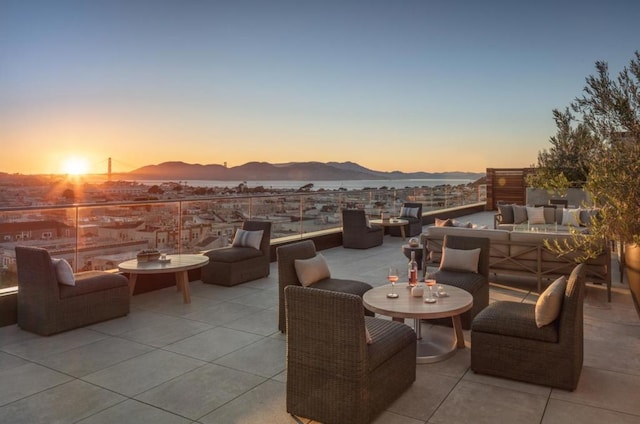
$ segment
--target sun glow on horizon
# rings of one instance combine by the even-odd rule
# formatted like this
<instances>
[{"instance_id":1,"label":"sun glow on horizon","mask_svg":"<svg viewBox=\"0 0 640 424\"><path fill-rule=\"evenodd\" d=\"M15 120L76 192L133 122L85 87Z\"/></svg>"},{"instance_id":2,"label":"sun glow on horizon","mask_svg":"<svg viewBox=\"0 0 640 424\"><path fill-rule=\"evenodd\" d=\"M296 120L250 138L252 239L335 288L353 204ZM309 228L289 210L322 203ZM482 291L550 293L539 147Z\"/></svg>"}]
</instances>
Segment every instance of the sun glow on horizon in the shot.
<instances>
[{"instance_id":1,"label":"sun glow on horizon","mask_svg":"<svg viewBox=\"0 0 640 424\"><path fill-rule=\"evenodd\" d=\"M87 159L83 157L76 157L78 156L65 159L62 165L62 169L65 174L72 175L82 175L86 174L89 170L89 163Z\"/></svg>"}]
</instances>

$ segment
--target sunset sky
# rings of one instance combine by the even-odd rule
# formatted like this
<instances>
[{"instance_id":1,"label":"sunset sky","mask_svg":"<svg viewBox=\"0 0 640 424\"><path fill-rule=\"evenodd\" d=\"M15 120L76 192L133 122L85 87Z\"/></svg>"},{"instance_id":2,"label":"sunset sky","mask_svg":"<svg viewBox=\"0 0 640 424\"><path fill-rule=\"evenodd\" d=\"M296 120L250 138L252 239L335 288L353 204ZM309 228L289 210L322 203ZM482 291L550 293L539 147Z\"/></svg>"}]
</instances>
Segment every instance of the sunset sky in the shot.
<instances>
[{"instance_id":1,"label":"sunset sky","mask_svg":"<svg viewBox=\"0 0 640 424\"><path fill-rule=\"evenodd\" d=\"M380 171L483 171L488 167L523 167L536 163L538 150L549 147L549 139L555 132L551 109L566 107L581 91L597 60L606 60L615 76L640 48L640 1L428 1L306 1L100 0L66 1L0 0L0 173L64 173L67 160L86 161L90 173L106 172L108 157L113 158L114 172L127 172L141 166L176 160L189 163L238 165L251 161L283 162L298 161L353 161Z\"/></svg>"}]
</instances>

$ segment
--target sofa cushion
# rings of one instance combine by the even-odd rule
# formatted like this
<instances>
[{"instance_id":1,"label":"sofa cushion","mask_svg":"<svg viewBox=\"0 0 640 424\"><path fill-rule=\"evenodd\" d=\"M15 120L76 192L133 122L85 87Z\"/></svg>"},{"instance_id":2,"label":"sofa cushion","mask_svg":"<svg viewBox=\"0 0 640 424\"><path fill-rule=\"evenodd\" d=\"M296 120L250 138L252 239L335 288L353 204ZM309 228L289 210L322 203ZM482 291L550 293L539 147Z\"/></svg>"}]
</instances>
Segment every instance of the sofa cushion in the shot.
<instances>
[{"instance_id":1,"label":"sofa cushion","mask_svg":"<svg viewBox=\"0 0 640 424\"><path fill-rule=\"evenodd\" d=\"M65 259L57 258L52 258L51 261L54 267L58 283L65 285L71 286L75 286L75 278L73 270L70 265Z\"/></svg>"},{"instance_id":2,"label":"sofa cushion","mask_svg":"<svg viewBox=\"0 0 640 424\"><path fill-rule=\"evenodd\" d=\"M203 254L209 258L211 262L217 262L230 263L237 262L257 257L263 256L261 251L252 247L225 247L227 248L214 249Z\"/></svg>"},{"instance_id":3,"label":"sofa cushion","mask_svg":"<svg viewBox=\"0 0 640 424\"><path fill-rule=\"evenodd\" d=\"M579 225L587 227L591 225L591 223L592 219L597 218L599 213L599 210L595 208L588 208L584 209L580 209L579 220Z\"/></svg>"},{"instance_id":4,"label":"sofa cushion","mask_svg":"<svg viewBox=\"0 0 640 424\"><path fill-rule=\"evenodd\" d=\"M551 207L545 207L543 208L544 212L544 216L545 224L552 224L556 223L555 214L555 208Z\"/></svg>"},{"instance_id":5,"label":"sofa cushion","mask_svg":"<svg viewBox=\"0 0 640 424\"><path fill-rule=\"evenodd\" d=\"M451 227L453 226L452 221L451 219L447 219L443 220L438 218L435 218L435 224L433 224L437 227Z\"/></svg>"},{"instance_id":6,"label":"sofa cushion","mask_svg":"<svg viewBox=\"0 0 640 424\"><path fill-rule=\"evenodd\" d=\"M560 313L563 301L567 283L565 275L554 281L538 298L535 308L535 319L537 327L540 328L549 324L556 320Z\"/></svg>"},{"instance_id":7,"label":"sofa cushion","mask_svg":"<svg viewBox=\"0 0 640 424\"><path fill-rule=\"evenodd\" d=\"M444 247L440 267L441 270L456 271L478 273L478 262L481 250L480 248L474 249L455 249Z\"/></svg>"},{"instance_id":8,"label":"sofa cushion","mask_svg":"<svg viewBox=\"0 0 640 424\"><path fill-rule=\"evenodd\" d=\"M318 253L314 257L306 259L294 259L294 265L298 279L304 287L308 287L317 282L331 277L330 271L327 263L323 255Z\"/></svg>"},{"instance_id":9,"label":"sofa cushion","mask_svg":"<svg viewBox=\"0 0 640 424\"><path fill-rule=\"evenodd\" d=\"M503 224L513 224L514 222L514 218L513 205L509 204L510 205L498 205L498 209L501 216L502 217L501 222Z\"/></svg>"},{"instance_id":10,"label":"sofa cushion","mask_svg":"<svg viewBox=\"0 0 640 424\"><path fill-rule=\"evenodd\" d=\"M472 228L473 226L474 225L470 222L464 222L454 219L451 220L452 226L462 228Z\"/></svg>"},{"instance_id":11,"label":"sofa cushion","mask_svg":"<svg viewBox=\"0 0 640 424\"><path fill-rule=\"evenodd\" d=\"M262 239L264 231L262 230L250 231L241 229L237 229L232 245L232 247L251 247L255 249L260 249L260 246Z\"/></svg>"},{"instance_id":12,"label":"sofa cushion","mask_svg":"<svg viewBox=\"0 0 640 424\"><path fill-rule=\"evenodd\" d=\"M562 220L562 225L579 227L579 220L580 210L578 209L565 209L567 208L563 209Z\"/></svg>"},{"instance_id":13,"label":"sofa cushion","mask_svg":"<svg viewBox=\"0 0 640 424\"><path fill-rule=\"evenodd\" d=\"M512 223L517 224L523 223L527 221L527 211L525 206L515 205L513 205L514 222Z\"/></svg>"},{"instance_id":14,"label":"sofa cushion","mask_svg":"<svg viewBox=\"0 0 640 424\"><path fill-rule=\"evenodd\" d=\"M546 224L545 213L545 207L526 207L527 212L527 216L529 224Z\"/></svg>"}]
</instances>

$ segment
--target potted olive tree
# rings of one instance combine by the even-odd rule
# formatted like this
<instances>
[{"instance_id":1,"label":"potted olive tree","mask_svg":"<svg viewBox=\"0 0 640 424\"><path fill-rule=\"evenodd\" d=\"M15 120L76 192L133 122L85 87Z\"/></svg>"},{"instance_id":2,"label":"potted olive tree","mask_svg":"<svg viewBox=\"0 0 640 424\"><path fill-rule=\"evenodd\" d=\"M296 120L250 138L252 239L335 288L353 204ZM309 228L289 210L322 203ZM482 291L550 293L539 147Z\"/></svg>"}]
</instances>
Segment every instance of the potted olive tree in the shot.
<instances>
[{"instance_id":1,"label":"potted olive tree","mask_svg":"<svg viewBox=\"0 0 640 424\"><path fill-rule=\"evenodd\" d=\"M640 52L636 51L628 66L623 69L615 79L610 78L607 62L596 62L597 74L587 77L583 95L577 98L572 105L575 112L582 114L583 122L601 142L595 152L595 156L590 166L585 188L601 212L592 222L590 228L591 237L595 239L616 240L624 245L625 272L637 312L640 317Z\"/></svg>"}]
</instances>

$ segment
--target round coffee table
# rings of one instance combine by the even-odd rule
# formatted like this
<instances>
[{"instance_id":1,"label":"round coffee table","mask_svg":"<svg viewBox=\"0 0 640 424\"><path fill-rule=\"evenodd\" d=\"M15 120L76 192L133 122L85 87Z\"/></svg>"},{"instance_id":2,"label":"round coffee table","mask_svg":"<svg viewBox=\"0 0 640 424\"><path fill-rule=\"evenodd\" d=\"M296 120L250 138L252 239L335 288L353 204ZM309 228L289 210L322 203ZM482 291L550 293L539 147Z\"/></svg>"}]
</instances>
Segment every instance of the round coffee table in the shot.
<instances>
[{"instance_id":1,"label":"round coffee table","mask_svg":"<svg viewBox=\"0 0 640 424\"><path fill-rule=\"evenodd\" d=\"M405 284L396 284L395 292L399 294L399 298L388 298L387 294L391 291L391 285L386 285L374 288L364 293L363 298L363 305L371 311L379 314L402 320L406 318L414 318L416 335L418 340L417 349L417 363L430 363L440 361L448 358L456 352L456 348L465 348L461 323L460 314L471 309L473 304L473 299L470 293L462 289L447 285L442 285L448 296L437 298L436 303L425 303L424 299L428 290L424 284L420 284L425 290L425 296L417 297L411 296L410 291ZM445 318L452 317L454 338L444 336L438 332L422 334L420 319L428 319Z\"/></svg>"},{"instance_id":2,"label":"round coffee table","mask_svg":"<svg viewBox=\"0 0 640 424\"><path fill-rule=\"evenodd\" d=\"M162 261L158 260L149 262L139 262L135 259L123 262L118 265L119 271L129 273L129 283L130 293L133 294L138 274L151 274L174 273L176 280L176 286L178 290L183 292L184 303L190 303L190 290L188 276L188 271L202 267L208 263L210 259L206 256L197 254L182 254L178 255L167 255L167 261Z\"/></svg>"},{"instance_id":3,"label":"round coffee table","mask_svg":"<svg viewBox=\"0 0 640 424\"><path fill-rule=\"evenodd\" d=\"M380 219L369 220L371 224L380 225L384 227L400 227L402 239L404 240L406 239L405 228L409 223L409 221L405 219L395 218L386 220Z\"/></svg>"}]
</instances>

